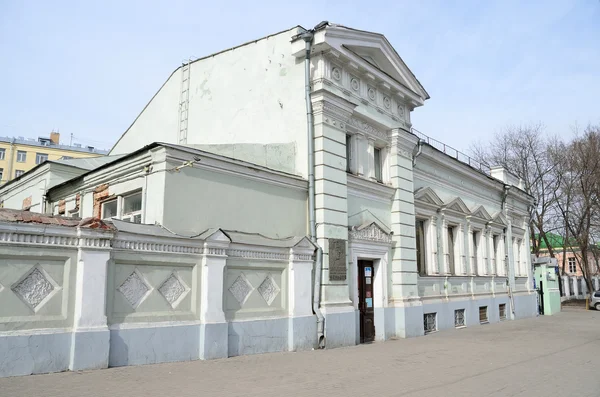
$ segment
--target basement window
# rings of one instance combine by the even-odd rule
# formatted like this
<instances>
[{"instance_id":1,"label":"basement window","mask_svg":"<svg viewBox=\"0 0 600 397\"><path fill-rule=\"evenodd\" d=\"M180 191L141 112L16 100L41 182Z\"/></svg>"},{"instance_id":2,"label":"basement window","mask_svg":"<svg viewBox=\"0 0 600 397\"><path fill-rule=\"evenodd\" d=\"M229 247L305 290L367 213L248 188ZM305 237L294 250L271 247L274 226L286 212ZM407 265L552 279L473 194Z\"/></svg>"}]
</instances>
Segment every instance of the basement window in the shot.
<instances>
[{"instance_id":1,"label":"basement window","mask_svg":"<svg viewBox=\"0 0 600 397\"><path fill-rule=\"evenodd\" d=\"M437 330L437 320L436 322L437 313L428 313L424 314L424 334L428 334Z\"/></svg>"},{"instance_id":2,"label":"basement window","mask_svg":"<svg viewBox=\"0 0 600 397\"><path fill-rule=\"evenodd\" d=\"M459 310L455 310L454 314L455 322L455 326L456 328L460 328L465 327L465 309L457 309Z\"/></svg>"},{"instance_id":3,"label":"basement window","mask_svg":"<svg viewBox=\"0 0 600 397\"><path fill-rule=\"evenodd\" d=\"M479 309L479 319L481 324L485 324L489 322L488 319L488 317L487 306L480 306Z\"/></svg>"},{"instance_id":4,"label":"basement window","mask_svg":"<svg viewBox=\"0 0 600 397\"><path fill-rule=\"evenodd\" d=\"M506 304L499 304L499 316L500 320L506 320Z\"/></svg>"}]
</instances>

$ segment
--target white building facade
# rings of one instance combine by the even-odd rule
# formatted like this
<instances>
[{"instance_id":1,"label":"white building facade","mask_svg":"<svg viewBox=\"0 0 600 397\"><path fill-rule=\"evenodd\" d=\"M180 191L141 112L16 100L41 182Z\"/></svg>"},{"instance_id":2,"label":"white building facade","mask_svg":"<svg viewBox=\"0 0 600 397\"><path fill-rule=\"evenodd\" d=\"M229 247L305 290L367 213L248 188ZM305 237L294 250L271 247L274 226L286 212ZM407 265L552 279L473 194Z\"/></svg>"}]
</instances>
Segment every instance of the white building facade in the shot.
<instances>
[{"instance_id":1,"label":"white building facade","mask_svg":"<svg viewBox=\"0 0 600 397\"><path fill-rule=\"evenodd\" d=\"M219 353L150 357L140 351L135 359L109 361L109 365L121 365L322 347L330 348L390 338L419 336L433 331L537 315L527 234L528 214L532 199L520 189L519 182L500 168L486 174L434 148L411 130L410 113L429 96L383 35L323 23L307 35L298 27L182 66L173 73L112 150L111 154L130 154L46 191L47 211L61 216L75 210L83 217L112 218L153 225L183 238L204 238L207 230L221 230L227 238L218 243L232 244L220 252L222 283L209 283L194 296L210 307L225 302L209 322L201 310L181 319L168 310L148 309L161 315L149 316L141 307L123 301L119 321L136 325L115 325L109 315L110 349L130 350L139 336L152 334L157 326L173 327L172 321L197 321L198 332L189 330L203 348L209 342ZM118 278L107 276L106 293L123 299L122 283L133 274L150 278L134 265L146 257L131 254ZM263 297L258 289L267 279L273 282L266 288L288 298L283 302ZM306 117L304 62L309 62L310 125ZM112 330L133 329L116 345ZM259 254L244 245L271 247L273 254ZM190 270L195 276L212 271L197 261L199 270ZM206 330L202 324L222 324ZM314 146L314 169L309 151ZM294 248L304 250L295 257Z\"/></svg>"}]
</instances>

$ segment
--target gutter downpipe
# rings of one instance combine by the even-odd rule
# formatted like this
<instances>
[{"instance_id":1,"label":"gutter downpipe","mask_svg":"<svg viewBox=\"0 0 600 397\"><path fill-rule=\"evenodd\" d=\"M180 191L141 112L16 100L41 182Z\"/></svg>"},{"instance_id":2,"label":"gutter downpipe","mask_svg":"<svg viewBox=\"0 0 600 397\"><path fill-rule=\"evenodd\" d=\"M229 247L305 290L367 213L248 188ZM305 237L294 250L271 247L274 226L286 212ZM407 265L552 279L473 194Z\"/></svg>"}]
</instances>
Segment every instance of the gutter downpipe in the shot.
<instances>
[{"instance_id":1,"label":"gutter downpipe","mask_svg":"<svg viewBox=\"0 0 600 397\"><path fill-rule=\"evenodd\" d=\"M315 170L314 147L314 124L311 97L310 70L310 62L312 42L314 35L313 31L306 31L300 35L305 42L306 47L305 58L305 94L307 121L308 159L308 177L309 231L311 241L317 246L316 253L313 293L313 301L312 308L317 317L317 346L321 349L325 347L324 324L324 317L320 309L322 266L322 259L323 253L321 247L318 245L316 235L315 202Z\"/></svg>"}]
</instances>

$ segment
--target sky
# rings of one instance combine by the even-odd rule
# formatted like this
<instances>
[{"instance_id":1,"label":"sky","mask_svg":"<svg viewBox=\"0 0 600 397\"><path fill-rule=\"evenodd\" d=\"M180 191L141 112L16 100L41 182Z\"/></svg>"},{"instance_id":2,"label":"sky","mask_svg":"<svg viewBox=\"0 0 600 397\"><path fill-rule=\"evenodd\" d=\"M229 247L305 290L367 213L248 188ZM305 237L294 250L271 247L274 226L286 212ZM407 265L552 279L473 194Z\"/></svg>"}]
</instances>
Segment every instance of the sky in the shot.
<instances>
[{"instance_id":1,"label":"sky","mask_svg":"<svg viewBox=\"0 0 600 397\"><path fill-rule=\"evenodd\" d=\"M600 124L600 0L488 1L423 0L419 1L260 1L111 0L95 1L0 0L0 136L39 137L58 129L63 143L69 143L71 134L74 142L109 149L127 128L171 73L185 59L205 56L298 25L311 28L323 20L384 34L432 97L412 114L413 128L467 153L473 142L487 140L508 125L544 124L549 135L570 136L575 125Z\"/></svg>"}]
</instances>

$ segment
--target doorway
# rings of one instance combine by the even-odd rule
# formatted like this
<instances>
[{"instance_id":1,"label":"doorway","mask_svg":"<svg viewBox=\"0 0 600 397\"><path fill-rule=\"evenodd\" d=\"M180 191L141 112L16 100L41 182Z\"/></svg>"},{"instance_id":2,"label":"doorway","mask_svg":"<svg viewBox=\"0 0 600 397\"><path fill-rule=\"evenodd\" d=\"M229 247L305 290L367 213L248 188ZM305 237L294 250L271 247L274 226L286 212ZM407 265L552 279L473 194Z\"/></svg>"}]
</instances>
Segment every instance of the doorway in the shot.
<instances>
[{"instance_id":1,"label":"doorway","mask_svg":"<svg viewBox=\"0 0 600 397\"><path fill-rule=\"evenodd\" d=\"M358 260L358 306L360 317L360 343L368 343L374 341L375 337L373 287L374 265L373 261L363 260Z\"/></svg>"}]
</instances>

